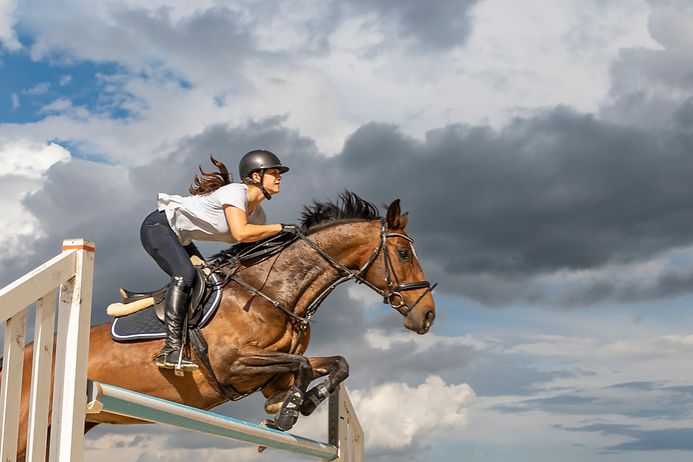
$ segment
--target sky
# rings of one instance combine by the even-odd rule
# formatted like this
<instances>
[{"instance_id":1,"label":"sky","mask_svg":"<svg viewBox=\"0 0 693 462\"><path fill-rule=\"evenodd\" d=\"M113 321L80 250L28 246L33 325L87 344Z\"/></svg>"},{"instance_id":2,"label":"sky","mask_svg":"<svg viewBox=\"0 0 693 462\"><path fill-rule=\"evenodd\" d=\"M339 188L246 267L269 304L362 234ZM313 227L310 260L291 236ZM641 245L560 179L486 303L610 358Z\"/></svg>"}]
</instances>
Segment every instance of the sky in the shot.
<instances>
[{"instance_id":1,"label":"sky","mask_svg":"<svg viewBox=\"0 0 693 462\"><path fill-rule=\"evenodd\" d=\"M374 462L452 460L500 462L574 461L595 462L682 461L693 457L693 7L687 0L431 0L174 1L0 0L0 285L7 284L56 254L64 238L84 237L97 242L93 322L106 322L105 306L117 299L117 288L146 289L161 287L166 278L141 248L137 234L142 220L155 206L156 192L185 194L199 165L209 169L211 153L234 169L243 153L256 148L271 149L292 169L282 181L282 193L265 206L270 222L296 222L304 205L350 190L380 206L400 197L427 279L441 282L435 293L438 318L430 333L421 337L404 329L399 315L362 287L344 286L330 296L317 313L309 355L344 355L351 365L348 387L366 433L367 459ZM127 427L100 426L86 436L86 461L259 460L255 448L152 425ZM265 419L260 396L216 408L221 413L256 422ZM324 409L298 423L296 432L326 440ZM294 460L285 454L267 450L261 460ZM203 244L201 250L209 256L225 245Z\"/></svg>"}]
</instances>

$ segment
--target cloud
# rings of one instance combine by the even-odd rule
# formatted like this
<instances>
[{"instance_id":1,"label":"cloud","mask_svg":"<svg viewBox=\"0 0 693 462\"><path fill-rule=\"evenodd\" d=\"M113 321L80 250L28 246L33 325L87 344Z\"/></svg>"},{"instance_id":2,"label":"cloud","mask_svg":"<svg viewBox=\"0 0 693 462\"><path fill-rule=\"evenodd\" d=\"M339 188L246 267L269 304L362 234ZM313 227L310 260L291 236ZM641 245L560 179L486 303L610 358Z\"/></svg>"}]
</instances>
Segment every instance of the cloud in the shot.
<instances>
[{"instance_id":1,"label":"cloud","mask_svg":"<svg viewBox=\"0 0 693 462\"><path fill-rule=\"evenodd\" d=\"M685 421L687 417L693 408L693 395L689 387L675 386L664 384L635 384L629 383L610 386L578 390L541 398L534 398L496 406L497 410L506 413L518 413L539 412L555 415L572 415L594 417L600 415L618 416L622 418L639 419L648 419L657 418L670 421Z\"/></svg>"},{"instance_id":2,"label":"cloud","mask_svg":"<svg viewBox=\"0 0 693 462\"><path fill-rule=\"evenodd\" d=\"M17 50L21 48L21 45L18 40L14 31L15 19L15 12L17 5L15 0L0 0L0 44L10 50Z\"/></svg>"},{"instance_id":3,"label":"cloud","mask_svg":"<svg viewBox=\"0 0 693 462\"><path fill-rule=\"evenodd\" d=\"M689 99L693 83L690 77L692 71L690 46L693 41L689 26L693 18L693 9L686 2L652 2L648 25L649 34L656 42L658 46L645 48L637 47L621 49L618 58L611 66L611 76L610 99L603 107L601 112L605 117L638 126L649 127L655 125L665 127L674 119L682 104Z\"/></svg>"},{"instance_id":4,"label":"cloud","mask_svg":"<svg viewBox=\"0 0 693 462\"><path fill-rule=\"evenodd\" d=\"M525 299L536 301L547 295L521 286L534 276L565 270L598 268L608 264L638 261L674 247L690 244L689 234L681 232L689 226L689 184L681 172L693 168L685 145L691 141L683 131L678 139L671 133L650 134L646 131L616 126L562 107L538 113L535 117L518 119L499 131L484 127L452 125L430 131L423 143L404 136L394 127L376 124L364 125L349 138L339 159L343 170L353 176L353 188L369 197L389 195L402 197L404 208L411 210L411 227L424 262L426 255L441 266L436 272L451 280L460 292L488 303ZM401 188L399 182L373 182L373 172L387 172L395 177L411 178L412 188ZM427 206L433 200L445 201L442 208Z\"/></svg>"},{"instance_id":5,"label":"cloud","mask_svg":"<svg viewBox=\"0 0 693 462\"><path fill-rule=\"evenodd\" d=\"M471 31L472 25L470 10L477 4L477 0L466 0L462 1L448 0L438 0L423 4L414 0L407 1L380 0L376 1L353 0L345 3L357 13L375 13L375 17L369 25L386 33L387 38L380 45L390 44L396 38L422 51L448 50L455 47L463 46Z\"/></svg>"},{"instance_id":6,"label":"cloud","mask_svg":"<svg viewBox=\"0 0 693 462\"><path fill-rule=\"evenodd\" d=\"M50 167L58 163L65 162L70 159L70 154L66 149L56 143L44 143L28 139L0 139L0 190L1 194L0 207L3 212L0 218L0 227L3 231L0 235L0 246L4 249L0 261L15 259L27 251L31 251L31 245L27 246L21 243L25 240L39 238L45 235L40 216L33 215L18 198L23 198L40 190L45 182L45 176Z\"/></svg>"},{"instance_id":7,"label":"cloud","mask_svg":"<svg viewBox=\"0 0 693 462\"><path fill-rule=\"evenodd\" d=\"M417 442L429 440L433 437L458 431L468 423L468 407L475 393L467 384L448 385L438 376L429 376L424 383L414 389L403 383L385 383L366 391L353 390L352 399L360 420L366 431L366 443L370 449L382 448L395 449L411 446ZM397 422L397 425L391 425L392 422Z\"/></svg>"},{"instance_id":8,"label":"cloud","mask_svg":"<svg viewBox=\"0 0 693 462\"><path fill-rule=\"evenodd\" d=\"M46 82L40 83L35 85L35 86L22 91L22 94L32 96L38 96L46 94L50 89L50 83Z\"/></svg>"},{"instance_id":9,"label":"cloud","mask_svg":"<svg viewBox=\"0 0 693 462\"><path fill-rule=\"evenodd\" d=\"M439 376L431 375L420 385L412 387L405 383L392 381L384 381L372 387L349 388L349 395L365 434L365 446L368 460L388 460L387 457L409 455L428 452L431 444L458 433L468 425L470 409L475 399L474 391L466 384L448 384ZM311 418L301 418L295 430L297 434L319 439L324 437L324 423L326 415L326 406L322 406Z\"/></svg>"},{"instance_id":10,"label":"cloud","mask_svg":"<svg viewBox=\"0 0 693 462\"><path fill-rule=\"evenodd\" d=\"M641 431L630 435L636 440L604 448L604 453L611 453L629 451L665 451L669 450L684 451L693 451L693 428L673 428L669 429Z\"/></svg>"},{"instance_id":11,"label":"cloud","mask_svg":"<svg viewBox=\"0 0 693 462\"><path fill-rule=\"evenodd\" d=\"M231 459L235 461L250 461L257 460L258 455L255 447L220 438L216 438L189 431L180 431L154 426L141 427L141 433L133 433L132 429L128 429L129 434L109 433L93 436L88 433L85 443L85 461L112 462L127 460L142 462L171 461L186 461L192 458L201 458L207 461L222 461ZM180 443L186 441L195 441L193 448Z\"/></svg>"},{"instance_id":12,"label":"cloud","mask_svg":"<svg viewBox=\"0 0 693 462\"><path fill-rule=\"evenodd\" d=\"M606 454L610 454L634 451L693 451L693 428L668 428L649 430L645 430L633 425L605 424L594 424L581 427L564 429L577 432L593 432L608 435L615 435L626 436L632 440L623 443L602 448L600 452Z\"/></svg>"},{"instance_id":13,"label":"cloud","mask_svg":"<svg viewBox=\"0 0 693 462\"><path fill-rule=\"evenodd\" d=\"M599 357L605 360L623 360L628 359L635 360L662 359L668 357L685 357L690 355L693 350L693 336L688 335L671 335L626 341L602 341L595 338L585 337L572 337L561 335L544 335L536 335L530 342L516 344L505 351L511 354L527 354L549 356L559 356L564 358L576 358Z\"/></svg>"},{"instance_id":14,"label":"cloud","mask_svg":"<svg viewBox=\"0 0 693 462\"><path fill-rule=\"evenodd\" d=\"M685 106L681 106L679 125L654 130L618 125L563 107L537 110L498 129L489 126L455 123L430 129L423 139L412 138L398 125L375 123L362 125L350 135L342 152L324 159L313 138L289 126L290 115L213 125L184 110L202 95L181 87L162 89L167 80L125 79L126 92L156 94L156 101L170 101L171 106L156 106L164 119L121 122L99 117L51 117L37 125L10 129L46 131L52 137L76 138L79 151L101 155L104 150L119 160L122 170L91 166L86 168L100 179L92 184L98 197L112 180L124 189L118 193L104 190L102 197L127 197L117 204L120 222L105 220L88 228L96 237L109 236L106 225L120 231L114 245L102 244L100 255L117 254L110 249L133 244L133 232L157 189L183 193L197 164L204 163L209 153L225 153L231 159L260 144L278 150L294 166L281 198L269 205L271 220L295 220L302 203L335 195L347 187L380 204L402 196L404 207L412 212L410 228L429 278L443 280L440 291L468 296L488 304L506 304L521 301L571 306L605 301L665 297L689 292L690 271L660 257L663 253L691 243L684 230L688 227L690 161L686 153L690 138L686 130ZM159 43L161 56L167 56L166 39L177 35L175 41L203 34L207 21L247 31L252 29L228 10L201 7L197 12L178 6L168 9L105 6L92 11L97 23L124 14L134 35ZM52 186L51 196L37 192L32 210L51 229L66 230L57 218L44 217L43 207L54 207L65 213L70 208L56 202L63 187L82 179L77 175L61 169ZM45 50L63 48L56 21L44 40ZM74 109L63 99L45 107L52 113ZM94 59L121 59L114 50L103 47ZM133 67L148 65L146 56L129 56ZM70 48L78 55L91 56L92 49ZM372 7L386 15L387 4ZM90 214L102 214L95 203ZM79 3L69 3L67 10L78 8ZM135 238L132 254L140 252ZM90 46L88 39L74 46ZM143 24L156 25L150 32ZM250 42L262 46L256 37ZM167 175L159 173L165 164ZM445 207L430 206L443 202Z\"/></svg>"},{"instance_id":15,"label":"cloud","mask_svg":"<svg viewBox=\"0 0 693 462\"><path fill-rule=\"evenodd\" d=\"M642 129L618 126L562 107L539 112L534 117L518 119L501 130L480 126L450 125L430 131L422 142L406 136L395 126L373 123L362 126L348 138L341 153L331 157L321 156L313 140L285 126L286 118L276 117L234 125L217 125L175 142L166 155L130 171L130 192L141 198L153 197L158 190L184 194L197 164L205 164L212 153L232 163L243 153L260 145L278 152L291 168L281 197L267 205L271 221L295 221L303 204L314 198L334 197L347 187L376 203L387 203L400 196L404 209L410 211L410 230L429 280L443 280L440 290L464 295L490 305L522 301L550 304L587 305L606 300L652 299L688 293L693 267L676 263L693 243L689 230L693 225L693 217L686 212L693 206L693 188L689 180L693 173L693 161L686 146L693 143L692 136L676 128L651 133ZM167 165L166 177L157 172L163 164ZM442 201L441 209L430 205Z\"/></svg>"}]
</instances>

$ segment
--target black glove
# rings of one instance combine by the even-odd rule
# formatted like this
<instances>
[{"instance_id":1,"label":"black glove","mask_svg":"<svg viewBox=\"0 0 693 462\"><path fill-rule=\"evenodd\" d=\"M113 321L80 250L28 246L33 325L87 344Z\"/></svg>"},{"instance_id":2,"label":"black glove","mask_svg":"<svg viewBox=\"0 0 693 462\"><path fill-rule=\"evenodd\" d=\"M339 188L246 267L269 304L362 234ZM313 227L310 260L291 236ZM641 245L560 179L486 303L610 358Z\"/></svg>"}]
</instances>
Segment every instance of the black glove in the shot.
<instances>
[{"instance_id":1,"label":"black glove","mask_svg":"<svg viewBox=\"0 0 693 462\"><path fill-rule=\"evenodd\" d=\"M296 235L298 235L301 231L300 227L294 224L281 224L282 227L281 232L284 233L288 233Z\"/></svg>"}]
</instances>

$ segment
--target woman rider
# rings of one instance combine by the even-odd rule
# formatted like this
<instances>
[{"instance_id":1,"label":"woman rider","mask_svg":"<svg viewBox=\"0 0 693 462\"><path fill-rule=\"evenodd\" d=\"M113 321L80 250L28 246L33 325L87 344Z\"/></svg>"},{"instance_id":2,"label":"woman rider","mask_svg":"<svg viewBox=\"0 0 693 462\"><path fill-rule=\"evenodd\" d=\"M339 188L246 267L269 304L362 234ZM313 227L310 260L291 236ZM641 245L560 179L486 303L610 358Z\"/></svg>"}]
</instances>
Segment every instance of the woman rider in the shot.
<instances>
[{"instance_id":1,"label":"woman rider","mask_svg":"<svg viewBox=\"0 0 693 462\"><path fill-rule=\"evenodd\" d=\"M238 165L242 183L232 183L226 166L212 157L212 161L219 171L209 173L200 169L201 176L196 176L189 192L193 195L184 197L159 193L157 210L146 217L140 231L141 241L145 249L171 278L165 301L165 319L166 339L162 349L156 358L156 366L166 369L179 368L192 371L198 366L187 357L182 349L183 321L187 313L187 305L196 273L190 258L193 254L202 257L193 242L193 239L219 241L231 243L255 241L275 235L293 225L267 224L265 214L260 204L280 192L281 175L289 170L272 151L255 150L245 154Z\"/></svg>"}]
</instances>

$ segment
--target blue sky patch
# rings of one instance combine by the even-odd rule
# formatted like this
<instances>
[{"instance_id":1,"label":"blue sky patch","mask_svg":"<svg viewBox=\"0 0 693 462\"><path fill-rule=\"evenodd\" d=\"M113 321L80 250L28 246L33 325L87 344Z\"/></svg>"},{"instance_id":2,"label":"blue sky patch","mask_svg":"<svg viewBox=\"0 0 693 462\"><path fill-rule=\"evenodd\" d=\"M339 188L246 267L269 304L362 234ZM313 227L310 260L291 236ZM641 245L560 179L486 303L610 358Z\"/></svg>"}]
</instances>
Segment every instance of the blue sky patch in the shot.
<instances>
[{"instance_id":1,"label":"blue sky patch","mask_svg":"<svg viewBox=\"0 0 693 462\"><path fill-rule=\"evenodd\" d=\"M16 53L0 53L0 123L25 123L40 120L51 114L64 111L70 107L83 107L91 112L102 113L113 118L124 118L131 115L124 105L130 98L124 93L118 79L110 78L123 72L120 67L112 63L96 63L85 61L73 63L54 63L46 61L33 61L26 50Z\"/></svg>"}]
</instances>

